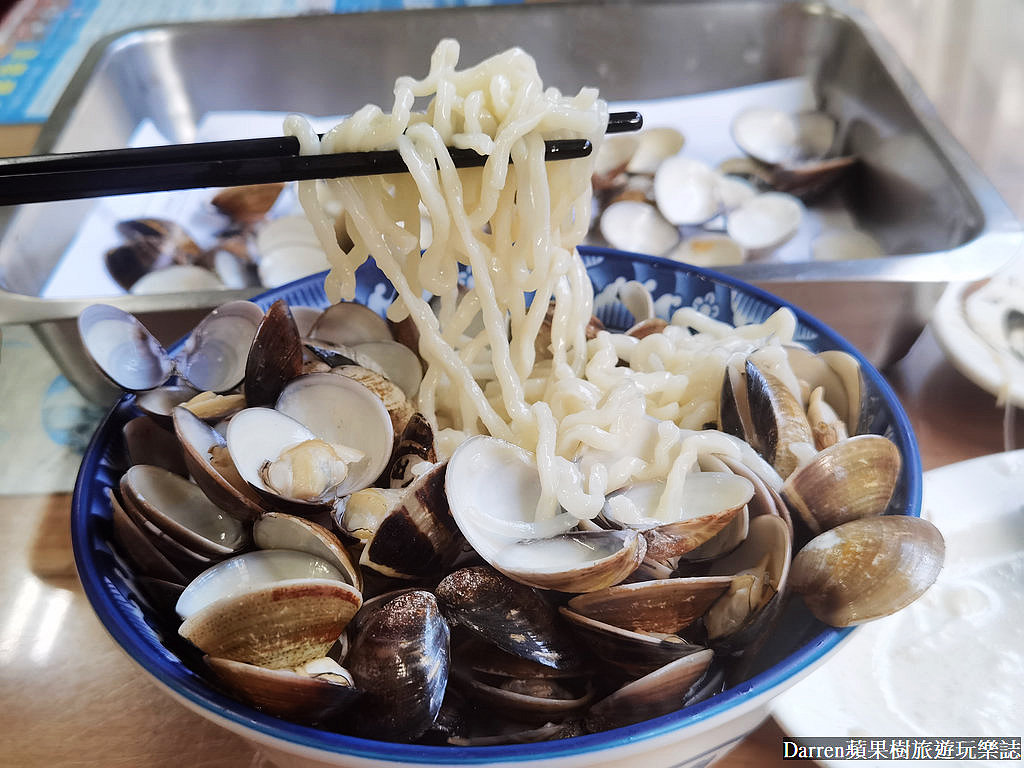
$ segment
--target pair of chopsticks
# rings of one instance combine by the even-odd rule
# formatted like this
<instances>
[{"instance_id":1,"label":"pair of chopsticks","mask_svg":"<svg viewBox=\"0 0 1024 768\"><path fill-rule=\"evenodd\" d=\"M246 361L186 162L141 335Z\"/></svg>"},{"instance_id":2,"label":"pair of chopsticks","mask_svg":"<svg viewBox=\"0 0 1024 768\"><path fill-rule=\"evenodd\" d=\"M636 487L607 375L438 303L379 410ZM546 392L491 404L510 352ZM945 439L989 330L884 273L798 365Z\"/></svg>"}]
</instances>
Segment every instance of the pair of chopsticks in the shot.
<instances>
[{"instance_id":1,"label":"pair of chopsticks","mask_svg":"<svg viewBox=\"0 0 1024 768\"><path fill-rule=\"evenodd\" d=\"M398 151L391 150L300 156L298 140L293 137L276 137L99 151L0 158L0 205L7 205L147 192L209 187L223 187L324 178L373 175L405 172L407 168ZM549 161L585 157L593 151L591 141L571 139L546 142L545 159ZM643 117L637 112L610 113L607 133L616 133L640 130ZM448 148L456 166L464 168L483 166L487 158L470 149Z\"/></svg>"}]
</instances>

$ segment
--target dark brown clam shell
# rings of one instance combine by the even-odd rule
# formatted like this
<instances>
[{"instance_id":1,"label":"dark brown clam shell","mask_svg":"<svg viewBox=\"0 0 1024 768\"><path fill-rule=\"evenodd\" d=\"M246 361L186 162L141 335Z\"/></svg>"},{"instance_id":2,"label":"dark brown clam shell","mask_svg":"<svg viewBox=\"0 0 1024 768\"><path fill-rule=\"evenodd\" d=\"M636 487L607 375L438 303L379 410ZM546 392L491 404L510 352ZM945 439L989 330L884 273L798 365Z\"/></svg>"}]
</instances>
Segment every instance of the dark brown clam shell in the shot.
<instances>
[{"instance_id":1,"label":"dark brown clam shell","mask_svg":"<svg viewBox=\"0 0 1024 768\"><path fill-rule=\"evenodd\" d=\"M247 357L244 380L247 406L272 406L286 383L301 374L303 365L303 350L297 327L286 302L278 299L269 307L258 327Z\"/></svg>"},{"instance_id":2,"label":"dark brown clam shell","mask_svg":"<svg viewBox=\"0 0 1024 768\"><path fill-rule=\"evenodd\" d=\"M466 627L505 651L557 669L575 669L582 664L582 653L572 635L561 622L556 609L547 602L537 590L512 580L490 567L476 566L457 570L441 581L436 590L437 598L448 620Z\"/></svg>"},{"instance_id":3,"label":"dark brown clam shell","mask_svg":"<svg viewBox=\"0 0 1024 768\"><path fill-rule=\"evenodd\" d=\"M449 668L449 629L432 594L424 591L412 591L401 594L385 603L367 618L353 638L346 664L356 683L365 693L360 705L351 715L351 732L363 737L399 741L411 741L428 730L439 712L447 685Z\"/></svg>"},{"instance_id":4,"label":"dark brown clam shell","mask_svg":"<svg viewBox=\"0 0 1024 768\"><path fill-rule=\"evenodd\" d=\"M130 420L122 429L131 464L145 464L158 466L183 477L188 477L189 471L184 458L182 447L175 435L148 416L143 415Z\"/></svg>"}]
</instances>

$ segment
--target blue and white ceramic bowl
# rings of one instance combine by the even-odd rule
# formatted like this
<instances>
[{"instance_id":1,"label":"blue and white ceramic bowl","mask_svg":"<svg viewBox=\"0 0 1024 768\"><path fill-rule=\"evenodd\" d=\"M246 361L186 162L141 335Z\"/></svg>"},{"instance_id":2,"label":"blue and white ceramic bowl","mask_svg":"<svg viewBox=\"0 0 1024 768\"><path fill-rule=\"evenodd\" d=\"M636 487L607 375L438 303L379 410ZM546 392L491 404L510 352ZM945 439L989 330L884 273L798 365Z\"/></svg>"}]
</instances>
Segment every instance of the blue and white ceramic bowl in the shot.
<instances>
[{"instance_id":1,"label":"blue and white ceramic bowl","mask_svg":"<svg viewBox=\"0 0 1024 768\"><path fill-rule=\"evenodd\" d=\"M752 678L702 702L658 718L607 732L536 744L482 747L439 747L376 742L300 726L263 713L224 695L213 685L179 637L175 620L155 614L141 596L111 541L111 511L106 491L118 482L117 455L122 425L136 414L133 396L125 396L112 410L96 432L82 463L73 499L72 516L73 547L80 578L95 611L116 642L175 699L216 723L259 743L262 750L292 763L299 757L315 764L356 766L453 765L556 766L560 768L631 765L700 768L720 757L766 718L770 701L830 658L852 631L825 627L811 617L798 599L791 600L779 629L762 654L760 668ZM735 324L758 322L787 303L758 289L722 275L657 258L588 247L580 250L595 287L596 312L611 328L629 323L622 304L608 300L608 287L627 280L639 280L652 291L659 314L667 318L678 306L689 305L715 318ZM798 318L797 339L815 351L840 348L858 358L864 372L873 419L870 430L893 439L903 455L903 469L892 505L903 514L919 516L921 501L921 462L909 421L888 384L847 342L803 311L790 306ZM265 308L281 297L293 305L326 306L322 274L268 292L255 301ZM357 299L382 312L393 296L393 289L375 267L366 264L358 273Z\"/></svg>"}]
</instances>

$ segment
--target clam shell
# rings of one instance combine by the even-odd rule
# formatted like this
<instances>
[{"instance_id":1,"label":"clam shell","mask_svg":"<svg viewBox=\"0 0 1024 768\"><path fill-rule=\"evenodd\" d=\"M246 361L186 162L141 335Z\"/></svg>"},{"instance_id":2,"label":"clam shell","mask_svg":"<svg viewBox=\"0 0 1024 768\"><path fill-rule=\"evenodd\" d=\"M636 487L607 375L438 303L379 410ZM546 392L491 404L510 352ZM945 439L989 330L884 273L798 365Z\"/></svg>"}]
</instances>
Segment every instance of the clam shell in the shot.
<instances>
[{"instance_id":1,"label":"clam shell","mask_svg":"<svg viewBox=\"0 0 1024 768\"><path fill-rule=\"evenodd\" d=\"M415 413L409 420L394 450L392 459L384 474L391 488L407 487L415 478L412 470L417 464L424 463L433 464L437 462L437 454L433 428L429 421L420 413Z\"/></svg>"},{"instance_id":2,"label":"clam shell","mask_svg":"<svg viewBox=\"0 0 1024 768\"><path fill-rule=\"evenodd\" d=\"M284 386L302 372L303 350L297 327L286 302L278 299L269 307L260 322L249 347L244 370L244 380L246 401L249 406L268 406L274 403Z\"/></svg>"},{"instance_id":3,"label":"clam shell","mask_svg":"<svg viewBox=\"0 0 1024 768\"><path fill-rule=\"evenodd\" d=\"M457 683L462 691L488 709L514 720L528 724L537 725L560 721L582 712L594 698L593 688L588 683L571 679L531 678L487 678L483 676L475 676L467 670L457 665L452 669L452 680Z\"/></svg>"},{"instance_id":4,"label":"clam shell","mask_svg":"<svg viewBox=\"0 0 1024 768\"><path fill-rule=\"evenodd\" d=\"M598 590L621 582L637 569L647 551L646 537L636 530L599 530L570 532L547 538L510 542L499 548L489 559L491 565L520 583L544 589L583 593Z\"/></svg>"},{"instance_id":5,"label":"clam shell","mask_svg":"<svg viewBox=\"0 0 1024 768\"><path fill-rule=\"evenodd\" d=\"M677 155L664 161L658 168L654 178L654 194L658 209L667 221L674 225L682 226L703 224L717 215L721 209L716 172L704 163L681 155Z\"/></svg>"},{"instance_id":6,"label":"clam shell","mask_svg":"<svg viewBox=\"0 0 1024 768\"><path fill-rule=\"evenodd\" d=\"M94 304L83 309L77 320L78 330L87 353L105 375L118 386L129 391L142 391L152 389L166 382L174 370L174 364L162 346L134 316L116 307L100 304Z\"/></svg>"},{"instance_id":7,"label":"clam shell","mask_svg":"<svg viewBox=\"0 0 1024 768\"><path fill-rule=\"evenodd\" d=\"M276 512L270 512L260 517L253 525L253 542L261 549L281 549L302 552L320 558L333 565L347 582L362 592L362 575L360 569L354 564L347 551L338 539L331 531L312 521L299 517Z\"/></svg>"},{"instance_id":8,"label":"clam shell","mask_svg":"<svg viewBox=\"0 0 1024 768\"><path fill-rule=\"evenodd\" d=\"M392 441L399 438L414 413L415 409L399 386L382 375L369 370L361 366L347 365L332 368L331 372L360 383L380 399L387 411L393 427Z\"/></svg>"},{"instance_id":9,"label":"clam shell","mask_svg":"<svg viewBox=\"0 0 1024 768\"><path fill-rule=\"evenodd\" d=\"M189 472L183 454L182 447L173 434L149 416L144 415L132 419L125 424L122 431L131 464L146 464L158 466L182 477L187 477Z\"/></svg>"},{"instance_id":10,"label":"clam shell","mask_svg":"<svg viewBox=\"0 0 1024 768\"><path fill-rule=\"evenodd\" d=\"M642 201L624 199L613 203L606 208L600 217L599 228L602 236L613 247L630 252L648 253L657 255L667 252L679 242L679 234L675 226L666 220L653 205Z\"/></svg>"},{"instance_id":11,"label":"clam shell","mask_svg":"<svg viewBox=\"0 0 1024 768\"><path fill-rule=\"evenodd\" d=\"M185 384L167 384L136 395L135 405L144 413L163 425L170 425L172 412L175 407L189 400L199 393L195 388Z\"/></svg>"},{"instance_id":12,"label":"clam shell","mask_svg":"<svg viewBox=\"0 0 1024 768\"><path fill-rule=\"evenodd\" d=\"M122 496L130 500L146 519L167 535L191 551L205 557L222 558L239 552L249 544L249 535L244 526L211 502L197 485L182 477L159 467L147 465L135 465L126 472L120 483Z\"/></svg>"},{"instance_id":13,"label":"clam shell","mask_svg":"<svg viewBox=\"0 0 1024 768\"><path fill-rule=\"evenodd\" d=\"M639 679L627 684L593 706L587 714L584 723L588 731L593 732L625 726L663 715L685 706L688 697L708 669L714 656L713 651L706 649L678 659Z\"/></svg>"},{"instance_id":14,"label":"clam shell","mask_svg":"<svg viewBox=\"0 0 1024 768\"><path fill-rule=\"evenodd\" d=\"M386 576L402 578L441 577L452 564L459 553L463 540L458 527L450 514L444 488L446 464L441 463L422 474L405 490L400 499L384 516L363 549L360 559L361 564Z\"/></svg>"},{"instance_id":15,"label":"clam shell","mask_svg":"<svg viewBox=\"0 0 1024 768\"><path fill-rule=\"evenodd\" d=\"M746 365L747 395L752 423L762 454L784 479L788 477L800 462L792 449L797 445L814 446L814 438L802 404L790 390L775 376L761 370L749 360Z\"/></svg>"},{"instance_id":16,"label":"clam shell","mask_svg":"<svg viewBox=\"0 0 1024 768\"><path fill-rule=\"evenodd\" d=\"M355 302L340 302L325 309L310 330L308 337L325 341L337 346L352 346L369 342L394 340L393 336L386 320L365 305Z\"/></svg>"},{"instance_id":17,"label":"clam shell","mask_svg":"<svg viewBox=\"0 0 1024 768\"><path fill-rule=\"evenodd\" d=\"M122 490L121 507L131 522L170 563L189 580L215 564L216 559L197 554L169 536L146 517L131 496L125 496Z\"/></svg>"},{"instance_id":18,"label":"clam shell","mask_svg":"<svg viewBox=\"0 0 1024 768\"><path fill-rule=\"evenodd\" d=\"M226 392L241 383L245 375L247 356L257 329L263 318L263 311L250 301L233 301L221 305L204 317L189 336L176 358L178 371L189 383L201 391Z\"/></svg>"},{"instance_id":19,"label":"clam shell","mask_svg":"<svg viewBox=\"0 0 1024 768\"><path fill-rule=\"evenodd\" d=\"M325 655L341 634L361 603L358 590L338 579L307 579L283 582L216 601L190 615L179 628L179 633L207 654L274 669L293 667Z\"/></svg>"},{"instance_id":20,"label":"clam shell","mask_svg":"<svg viewBox=\"0 0 1024 768\"><path fill-rule=\"evenodd\" d=\"M674 634L657 635L625 629L582 615L563 606L558 609L571 624L591 652L604 661L622 670L632 677L640 677L684 656L702 650L704 646L693 643L684 638Z\"/></svg>"},{"instance_id":21,"label":"clam shell","mask_svg":"<svg viewBox=\"0 0 1024 768\"><path fill-rule=\"evenodd\" d=\"M382 374L397 385L408 398L413 398L418 393L423 374L422 364L417 354L401 343L391 340L360 343L354 347L355 351L371 359L380 367Z\"/></svg>"},{"instance_id":22,"label":"clam shell","mask_svg":"<svg viewBox=\"0 0 1024 768\"><path fill-rule=\"evenodd\" d=\"M687 627L702 616L707 610L729 587L732 578L728 576L713 576L709 577L675 578L617 585L600 591L574 597L567 604L571 610L586 617L632 631L675 633Z\"/></svg>"},{"instance_id":23,"label":"clam shell","mask_svg":"<svg viewBox=\"0 0 1024 768\"><path fill-rule=\"evenodd\" d=\"M334 726L339 714L354 704L362 693L342 675L330 674L312 675L288 669L271 669L218 657L206 656L204 660L221 683L230 689L246 702L260 710L279 717L316 725Z\"/></svg>"},{"instance_id":24,"label":"clam shell","mask_svg":"<svg viewBox=\"0 0 1024 768\"><path fill-rule=\"evenodd\" d=\"M112 511L112 532L114 543L140 574L184 586L188 579L152 542L149 537L138 528L128 515L118 500L112 489L107 489Z\"/></svg>"},{"instance_id":25,"label":"clam shell","mask_svg":"<svg viewBox=\"0 0 1024 768\"><path fill-rule=\"evenodd\" d=\"M748 251L757 251L764 252L781 246L796 234L804 217L804 207L797 198L789 194L778 192L760 193L746 201L729 213L726 228L728 235Z\"/></svg>"},{"instance_id":26,"label":"clam shell","mask_svg":"<svg viewBox=\"0 0 1024 768\"><path fill-rule=\"evenodd\" d=\"M897 446L885 437L874 435L859 435L836 443L822 450L807 464L796 470L786 481L783 490L784 499L798 514L814 535L854 519L883 514L887 509L897 484L902 465L901 455Z\"/></svg>"},{"instance_id":27,"label":"clam shell","mask_svg":"<svg viewBox=\"0 0 1024 768\"><path fill-rule=\"evenodd\" d=\"M806 544L793 560L790 587L801 595L811 612L822 621L833 626L851 626L892 614L913 602L936 580L943 564L945 549L941 533L929 522L920 518L903 516L879 516L851 520L821 534Z\"/></svg>"},{"instance_id":28,"label":"clam shell","mask_svg":"<svg viewBox=\"0 0 1024 768\"><path fill-rule=\"evenodd\" d=\"M685 138L677 129L670 127L658 127L643 130L637 137L636 147L625 168L626 172L633 174L654 174L660 165L668 158L678 153L682 148L685 142Z\"/></svg>"},{"instance_id":29,"label":"clam shell","mask_svg":"<svg viewBox=\"0 0 1024 768\"><path fill-rule=\"evenodd\" d=\"M447 684L449 667L449 629L432 594L422 591L412 591L395 597L373 612L353 639L346 663L358 687L365 691L361 704L351 718L351 728L358 735L371 738L402 741L415 739L429 728L439 712Z\"/></svg>"},{"instance_id":30,"label":"clam shell","mask_svg":"<svg viewBox=\"0 0 1024 768\"><path fill-rule=\"evenodd\" d=\"M251 490L234 465L228 452L225 438L212 427L183 407L176 407L172 416L175 432L182 447L185 462L188 472L210 501L237 519L251 522L268 509Z\"/></svg>"},{"instance_id":31,"label":"clam shell","mask_svg":"<svg viewBox=\"0 0 1024 768\"><path fill-rule=\"evenodd\" d=\"M350 466L348 476L337 491L337 495L343 495L369 486L381 475L391 457L395 435L392 418L382 400L377 394L354 379L329 373L312 373L295 378L285 387L276 403L276 409L310 428L317 436L330 443L345 445L363 452L365 458Z\"/></svg>"},{"instance_id":32,"label":"clam shell","mask_svg":"<svg viewBox=\"0 0 1024 768\"><path fill-rule=\"evenodd\" d=\"M464 626L505 651L555 669L575 669L580 666L581 652L573 637L560 622L557 612L535 589L511 580L491 568L480 566L460 569L450 574L439 583L435 591L439 603L449 621Z\"/></svg>"}]
</instances>

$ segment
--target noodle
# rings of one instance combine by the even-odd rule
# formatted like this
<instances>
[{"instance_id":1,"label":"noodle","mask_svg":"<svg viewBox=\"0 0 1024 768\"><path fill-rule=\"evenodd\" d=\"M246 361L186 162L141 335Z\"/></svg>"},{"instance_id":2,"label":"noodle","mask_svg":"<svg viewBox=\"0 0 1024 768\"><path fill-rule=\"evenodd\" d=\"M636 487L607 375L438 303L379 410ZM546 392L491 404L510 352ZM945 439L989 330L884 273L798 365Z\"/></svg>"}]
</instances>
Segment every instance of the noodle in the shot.
<instances>
[{"instance_id":1,"label":"noodle","mask_svg":"<svg viewBox=\"0 0 1024 768\"><path fill-rule=\"evenodd\" d=\"M586 138L599 147L607 121L607 107L590 88L570 97L542 85L532 58L515 48L459 71L459 44L447 39L437 46L424 79L398 78L390 113L367 105L318 140L304 118L289 116L285 128L308 154L398 148L409 174L300 182L300 199L333 266L326 285L330 300L354 298L356 268L371 255L395 288L398 297L387 313L394 321L408 316L417 327L426 368L416 405L435 427L443 455L471 435L483 432L515 443L535 456L541 484L536 520L550 520L565 514L591 519L603 509L609 492L644 479L664 482L656 513L666 519L678 505L686 475L709 445L736 454L729 440L693 440L689 433L715 421L722 376L730 355L793 339L795 317L779 311L763 324L735 329L687 307L677 310L665 332L640 339L603 332L589 342L585 336L595 301L586 269L575 249L589 227L593 157L548 163L543 157L546 139ZM353 245L347 252L339 246L323 202L328 197L342 207ZM446 147L471 148L489 157L482 169L458 170ZM421 211L427 216L433 235L421 254ZM459 288L460 265L472 271L467 289ZM430 99L425 113L412 112L417 99ZM427 300L432 293L441 303L436 313ZM625 510L628 499L614 501Z\"/></svg>"}]
</instances>

